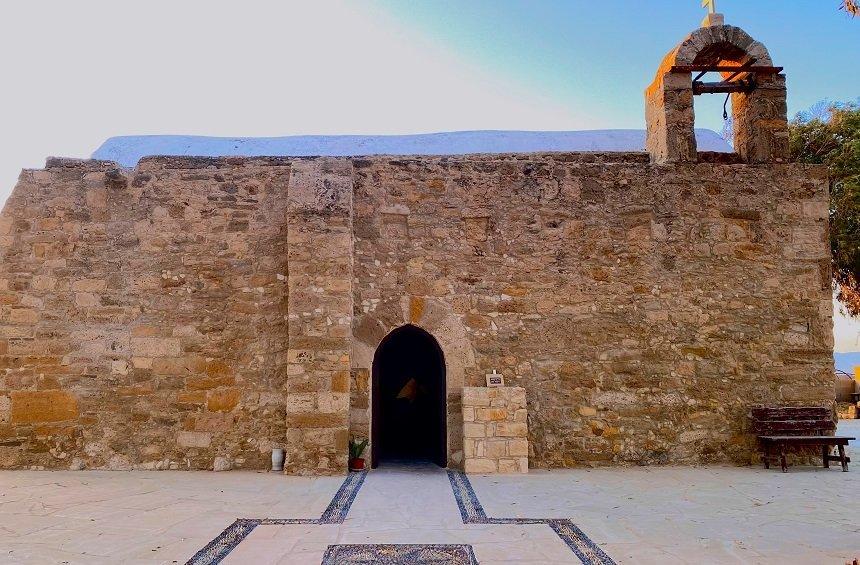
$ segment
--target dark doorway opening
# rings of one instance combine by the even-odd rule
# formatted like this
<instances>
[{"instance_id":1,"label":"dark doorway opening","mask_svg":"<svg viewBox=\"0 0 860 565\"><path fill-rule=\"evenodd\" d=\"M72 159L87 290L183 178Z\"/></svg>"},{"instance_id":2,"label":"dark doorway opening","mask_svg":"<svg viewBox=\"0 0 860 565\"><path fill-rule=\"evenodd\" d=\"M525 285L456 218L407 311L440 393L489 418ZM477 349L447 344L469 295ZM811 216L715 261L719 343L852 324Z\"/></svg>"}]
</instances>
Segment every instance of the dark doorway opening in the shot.
<instances>
[{"instance_id":1,"label":"dark doorway opening","mask_svg":"<svg viewBox=\"0 0 860 565\"><path fill-rule=\"evenodd\" d=\"M375 353L372 370L372 398L371 463L374 468L386 461L431 461L443 467L447 466L446 399L445 364L441 348L431 334L414 325L405 325L393 331L383 339Z\"/></svg>"}]
</instances>

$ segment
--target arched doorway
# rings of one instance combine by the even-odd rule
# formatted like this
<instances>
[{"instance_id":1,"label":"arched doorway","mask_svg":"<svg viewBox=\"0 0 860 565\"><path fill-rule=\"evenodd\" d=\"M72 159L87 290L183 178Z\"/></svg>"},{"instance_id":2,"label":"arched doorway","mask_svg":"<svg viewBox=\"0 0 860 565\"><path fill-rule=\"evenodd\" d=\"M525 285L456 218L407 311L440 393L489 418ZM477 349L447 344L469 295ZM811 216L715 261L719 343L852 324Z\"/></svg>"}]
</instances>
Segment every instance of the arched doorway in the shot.
<instances>
[{"instance_id":1,"label":"arched doorway","mask_svg":"<svg viewBox=\"0 0 860 565\"><path fill-rule=\"evenodd\" d=\"M419 327L409 324L394 330L383 339L375 353L372 368L372 403L371 456L373 468L387 460L416 460L431 461L443 467L447 464L446 401L446 387L445 364L441 348L433 336Z\"/></svg>"}]
</instances>

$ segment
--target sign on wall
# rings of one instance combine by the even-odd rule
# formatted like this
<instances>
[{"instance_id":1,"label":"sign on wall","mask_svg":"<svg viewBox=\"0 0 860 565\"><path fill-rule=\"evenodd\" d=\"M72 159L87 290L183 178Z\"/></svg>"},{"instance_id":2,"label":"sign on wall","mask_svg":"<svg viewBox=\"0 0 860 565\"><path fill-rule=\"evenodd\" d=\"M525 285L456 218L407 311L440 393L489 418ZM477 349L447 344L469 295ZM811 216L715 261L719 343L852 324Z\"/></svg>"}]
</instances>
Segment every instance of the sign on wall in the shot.
<instances>
[{"instance_id":1,"label":"sign on wall","mask_svg":"<svg viewBox=\"0 0 860 565\"><path fill-rule=\"evenodd\" d=\"M495 369L493 369L493 372L485 375L486 377L486 387L504 387L504 378L502 374L497 373Z\"/></svg>"}]
</instances>

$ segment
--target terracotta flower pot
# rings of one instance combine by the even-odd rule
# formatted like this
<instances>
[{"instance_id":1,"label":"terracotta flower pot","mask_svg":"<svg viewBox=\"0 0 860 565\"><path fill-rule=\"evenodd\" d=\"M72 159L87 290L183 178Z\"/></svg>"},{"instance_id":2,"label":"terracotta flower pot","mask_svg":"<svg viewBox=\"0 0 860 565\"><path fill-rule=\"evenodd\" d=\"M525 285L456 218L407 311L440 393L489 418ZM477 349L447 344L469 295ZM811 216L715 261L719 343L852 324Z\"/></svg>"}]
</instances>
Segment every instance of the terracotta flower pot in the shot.
<instances>
[{"instance_id":1,"label":"terracotta flower pot","mask_svg":"<svg viewBox=\"0 0 860 565\"><path fill-rule=\"evenodd\" d=\"M363 458L355 458L349 460L349 469L352 471L359 471L364 469L365 462Z\"/></svg>"}]
</instances>

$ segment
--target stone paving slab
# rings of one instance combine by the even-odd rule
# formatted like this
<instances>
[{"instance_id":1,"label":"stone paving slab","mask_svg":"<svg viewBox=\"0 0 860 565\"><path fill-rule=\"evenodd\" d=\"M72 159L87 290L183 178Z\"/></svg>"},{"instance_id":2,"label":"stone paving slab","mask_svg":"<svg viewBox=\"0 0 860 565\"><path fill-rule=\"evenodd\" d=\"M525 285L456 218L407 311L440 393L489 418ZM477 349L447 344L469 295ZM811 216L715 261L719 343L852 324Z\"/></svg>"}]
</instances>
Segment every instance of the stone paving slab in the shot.
<instances>
[{"instance_id":1,"label":"stone paving slab","mask_svg":"<svg viewBox=\"0 0 860 565\"><path fill-rule=\"evenodd\" d=\"M319 517L341 485L343 477L286 477L280 474L245 472L222 473L166 471L154 472L82 471L1 471L0 476L0 563L118 563L183 563L239 516L266 517L283 513L298 517Z\"/></svg>"},{"instance_id":2,"label":"stone paving slab","mask_svg":"<svg viewBox=\"0 0 860 565\"><path fill-rule=\"evenodd\" d=\"M498 515L529 516L541 511L545 515L568 516L587 533L590 538L618 562L653 563L701 563L703 559L718 563L779 561L785 563L840 563L860 555L860 521L850 508L849 497L859 487L858 469L845 474L835 468L792 467L787 475L773 469L717 467L697 468L662 467L588 470L531 471L526 485L512 477L484 476L470 477L487 513Z\"/></svg>"}]
</instances>

